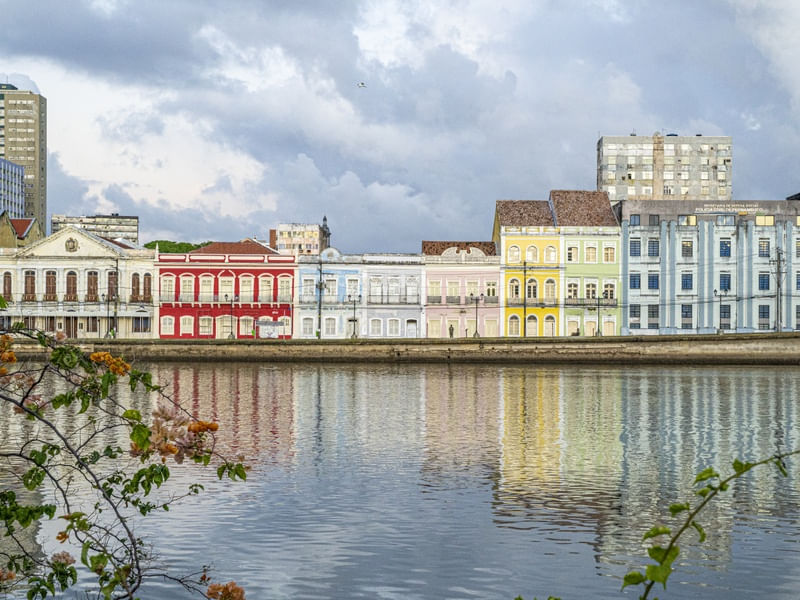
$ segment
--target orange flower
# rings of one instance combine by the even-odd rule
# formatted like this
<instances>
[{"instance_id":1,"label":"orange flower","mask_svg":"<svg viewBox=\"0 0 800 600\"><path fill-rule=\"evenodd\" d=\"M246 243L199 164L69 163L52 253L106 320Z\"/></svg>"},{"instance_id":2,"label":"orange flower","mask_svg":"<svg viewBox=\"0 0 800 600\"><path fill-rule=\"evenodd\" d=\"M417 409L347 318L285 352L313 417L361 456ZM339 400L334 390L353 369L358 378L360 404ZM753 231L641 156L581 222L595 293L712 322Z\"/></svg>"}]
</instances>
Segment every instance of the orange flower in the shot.
<instances>
[{"instance_id":1,"label":"orange flower","mask_svg":"<svg viewBox=\"0 0 800 600\"><path fill-rule=\"evenodd\" d=\"M206 431L210 431L214 432L218 430L219 427L217 423L199 420L188 425L187 428L189 432L197 434L202 433Z\"/></svg>"},{"instance_id":2,"label":"orange flower","mask_svg":"<svg viewBox=\"0 0 800 600\"><path fill-rule=\"evenodd\" d=\"M68 535L66 531L62 531L57 534L56 538L59 542L63 543L68 539Z\"/></svg>"},{"instance_id":3,"label":"orange flower","mask_svg":"<svg viewBox=\"0 0 800 600\"><path fill-rule=\"evenodd\" d=\"M17 363L17 358L14 352L10 350L5 350L0 355L0 361L4 363Z\"/></svg>"}]
</instances>

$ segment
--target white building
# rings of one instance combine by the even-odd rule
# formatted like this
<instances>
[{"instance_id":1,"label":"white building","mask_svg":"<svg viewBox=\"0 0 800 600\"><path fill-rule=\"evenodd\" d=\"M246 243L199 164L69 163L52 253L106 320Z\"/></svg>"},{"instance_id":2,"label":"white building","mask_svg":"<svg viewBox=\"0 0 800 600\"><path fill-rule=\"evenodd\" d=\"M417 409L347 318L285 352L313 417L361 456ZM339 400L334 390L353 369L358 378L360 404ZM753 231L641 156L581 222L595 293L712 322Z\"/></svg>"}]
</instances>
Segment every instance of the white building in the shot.
<instances>
[{"instance_id":1,"label":"white building","mask_svg":"<svg viewBox=\"0 0 800 600\"><path fill-rule=\"evenodd\" d=\"M730 136L683 136L654 133L653 136L602 136L597 143L597 190L607 192L611 202L626 200L715 200L726 201L731 199L732 171L732 144Z\"/></svg>"}]
</instances>

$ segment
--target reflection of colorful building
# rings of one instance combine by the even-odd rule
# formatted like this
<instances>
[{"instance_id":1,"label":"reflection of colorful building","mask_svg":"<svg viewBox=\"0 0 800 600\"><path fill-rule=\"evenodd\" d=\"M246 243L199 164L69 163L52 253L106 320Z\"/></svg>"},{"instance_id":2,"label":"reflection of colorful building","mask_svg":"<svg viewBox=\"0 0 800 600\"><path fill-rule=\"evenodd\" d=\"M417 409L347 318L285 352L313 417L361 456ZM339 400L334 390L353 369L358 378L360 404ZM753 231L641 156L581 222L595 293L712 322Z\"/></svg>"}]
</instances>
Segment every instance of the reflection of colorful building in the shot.
<instances>
[{"instance_id":1,"label":"reflection of colorful building","mask_svg":"<svg viewBox=\"0 0 800 600\"><path fill-rule=\"evenodd\" d=\"M621 324L621 313L618 301L620 293L620 230L617 218L609 203L606 193L587 191L551 191L550 198L563 243L562 253L564 313L562 319L566 329L561 334L572 335L618 335Z\"/></svg>"},{"instance_id":2,"label":"reflection of colorful building","mask_svg":"<svg viewBox=\"0 0 800 600\"><path fill-rule=\"evenodd\" d=\"M280 255L262 243L247 239L239 242L216 242L188 253L174 254L156 254L156 263L160 287L160 322L159 333L161 338L220 338L291 337L292 326L291 315L296 264L293 256Z\"/></svg>"},{"instance_id":3,"label":"reflection of colorful building","mask_svg":"<svg viewBox=\"0 0 800 600\"><path fill-rule=\"evenodd\" d=\"M501 257L501 271L503 276L504 320L503 333L509 337L530 336L556 336L559 331L559 319L558 292L560 288L561 270L559 262L560 240L550 201L522 201L506 200L497 201L493 231L493 238Z\"/></svg>"},{"instance_id":4,"label":"reflection of colorful building","mask_svg":"<svg viewBox=\"0 0 800 600\"><path fill-rule=\"evenodd\" d=\"M499 268L499 257L495 256L495 243L489 242L422 241L422 252L424 256L427 290L427 296L425 304L427 337L449 337L452 330L452 337L474 336L495 337L499 334L500 312L498 290L500 273Z\"/></svg>"}]
</instances>

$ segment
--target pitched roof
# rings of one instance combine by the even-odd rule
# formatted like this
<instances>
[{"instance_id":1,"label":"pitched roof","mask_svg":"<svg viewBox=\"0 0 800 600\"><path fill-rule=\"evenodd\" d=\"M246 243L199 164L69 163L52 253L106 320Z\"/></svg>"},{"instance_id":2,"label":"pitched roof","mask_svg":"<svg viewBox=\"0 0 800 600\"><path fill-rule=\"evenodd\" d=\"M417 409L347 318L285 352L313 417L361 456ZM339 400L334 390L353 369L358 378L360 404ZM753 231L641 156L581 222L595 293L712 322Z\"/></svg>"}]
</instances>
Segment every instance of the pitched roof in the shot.
<instances>
[{"instance_id":1,"label":"pitched roof","mask_svg":"<svg viewBox=\"0 0 800 600\"><path fill-rule=\"evenodd\" d=\"M248 238L237 242L214 242L190 252L192 254L277 254L276 251L263 244Z\"/></svg>"},{"instance_id":2,"label":"pitched roof","mask_svg":"<svg viewBox=\"0 0 800 600\"><path fill-rule=\"evenodd\" d=\"M11 218L10 221L15 231L18 238L23 239L27 234L30 230L34 222L34 218Z\"/></svg>"},{"instance_id":3,"label":"pitched roof","mask_svg":"<svg viewBox=\"0 0 800 600\"><path fill-rule=\"evenodd\" d=\"M492 256L496 255L495 243L491 241L422 241L422 254L429 255L440 255L448 249L454 247L459 251L464 251L469 252L471 248L475 248L481 251L488 256Z\"/></svg>"},{"instance_id":4,"label":"pitched roof","mask_svg":"<svg viewBox=\"0 0 800 600\"><path fill-rule=\"evenodd\" d=\"M558 226L619 226L618 222L606 192L598 191L566 190L551 190L550 199L553 205Z\"/></svg>"},{"instance_id":5,"label":"pitched roof","mask_svg":"<svg viewBox=\"0 0 800 600\"><path fill-rule=\"evenodd\" d=\"M496 200L496 216L501 226L554 226L553 218L547 201L541 200Z\"/></svg>"}]
</instances>

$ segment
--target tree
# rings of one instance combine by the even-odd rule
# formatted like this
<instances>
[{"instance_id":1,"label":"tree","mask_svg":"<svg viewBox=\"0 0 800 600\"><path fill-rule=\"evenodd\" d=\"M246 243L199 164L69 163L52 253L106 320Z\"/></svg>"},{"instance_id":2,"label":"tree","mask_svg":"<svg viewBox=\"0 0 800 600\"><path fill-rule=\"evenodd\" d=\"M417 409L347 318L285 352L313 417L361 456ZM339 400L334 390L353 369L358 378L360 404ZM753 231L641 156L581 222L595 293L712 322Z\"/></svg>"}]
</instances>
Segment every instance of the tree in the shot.
<instances>
[{"instance_id":1,"label":"tree","mask_svg":"<svg viewBox=\"0 0 800 600\"><path fill-rule=\"evenodd\" d=\"M177 242L166 240L155 240L144 244L144 247L150 249L155 249L156 245L158 245L160 253L186 253L209 244L212 242L205 242L196 244L188 242Z\"/></svg>"},{"instance_id":2,"label":"tree","mask_svg":"<svg viewBox=\"0 0 800 600\"><path fill-rule=\"evenodd\" d=\"M134 535L133 520L169 509L177 499L202 492L201 484L192 484L181 496L158 500L154 492L170 477L169 464L187 461L202 467L215 464L218 477L237 481L247 479L244 464L226 459L215 449L218 424L198 419L178 406L153 382L150 374L136 369L121 358L104 351L91 354L18 324L0 335L0 404L16 422L18 435L0 442L0 456L18 484L0 487L0 593L27 588L28 600L53 596L78 582L77 560L96 578L95 585L101 597L133 600L144 581L153 578L167 579L215 600L244 600L244 591L234 583L212 583L205 567L192 574L175 576L158 567L149 553L145 541ZM67 550L45 556L29 532L44 519L56 519L63 524L55 539L76 549L77 557ZM156 407L150 416L114 399L119 384L156 396ZM48 359L44 364L24 365L16 359L15 341L26 338L38 342ZM121 431L129 441L129 448L103 442Z\"/></svg>"}]
</instances>

